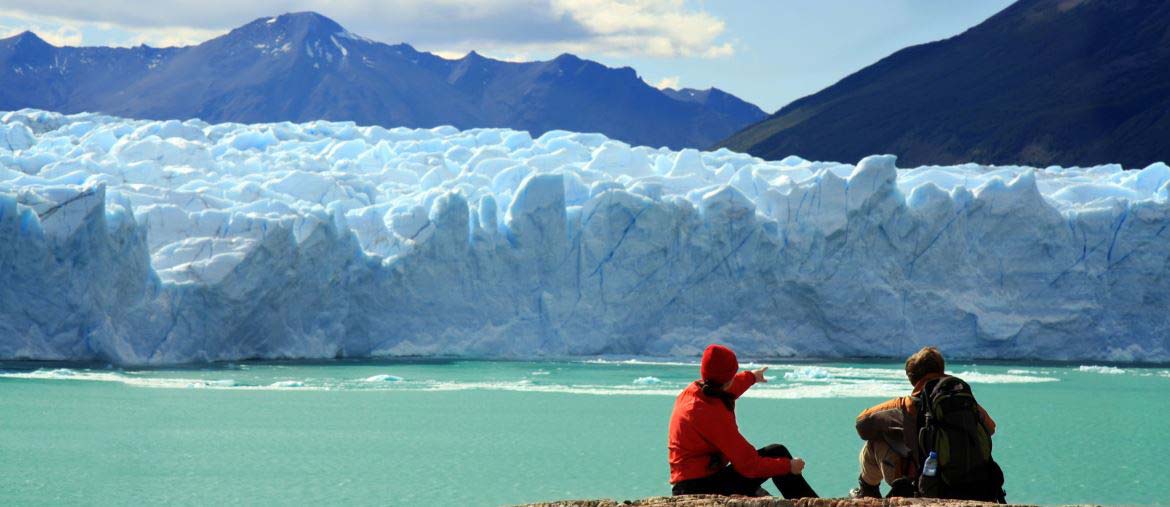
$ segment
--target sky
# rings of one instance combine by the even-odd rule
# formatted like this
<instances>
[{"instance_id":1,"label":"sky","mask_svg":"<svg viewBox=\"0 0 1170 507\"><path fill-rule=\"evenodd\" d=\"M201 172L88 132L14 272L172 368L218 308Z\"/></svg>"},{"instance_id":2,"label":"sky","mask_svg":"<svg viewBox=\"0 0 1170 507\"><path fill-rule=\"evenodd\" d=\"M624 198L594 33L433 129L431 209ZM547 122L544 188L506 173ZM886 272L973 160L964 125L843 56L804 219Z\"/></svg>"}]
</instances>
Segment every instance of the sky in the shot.
<instances>
[{"instance_id":1,"label":"sky","mask_svg":"<svg viewBox=\"0 0 1170 507\"><path fill-rule=\"evenodd\" d=\"M352 32L386 44L404 42L449 58L457 58L472 50L500 60L546 60L566 51L613 67L632 66L646 82L658 87L721 88L772 112L793 100L815 92L903 47L943 39L960 33L1009 5L1011 0L371 0L185 0L142 2L138 0L4 0L0 5L0 38L31 30L52 44L79 46L168 46L197 44L257 18L288 12L315 11L333 19Z\"/></svg>"}]
</instances>

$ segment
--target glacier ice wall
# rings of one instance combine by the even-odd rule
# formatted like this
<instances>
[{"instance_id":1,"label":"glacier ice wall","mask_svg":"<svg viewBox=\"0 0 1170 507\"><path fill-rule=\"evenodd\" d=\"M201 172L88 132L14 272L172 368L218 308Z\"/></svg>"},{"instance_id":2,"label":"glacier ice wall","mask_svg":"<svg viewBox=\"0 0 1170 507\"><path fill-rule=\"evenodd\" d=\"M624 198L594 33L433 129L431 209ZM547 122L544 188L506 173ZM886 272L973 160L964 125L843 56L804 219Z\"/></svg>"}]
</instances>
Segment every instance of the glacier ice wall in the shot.
<instances>
[{"instance_id":1,"label":"glacier ice wall","mask_svg":"<svg viewBox=\"0 0 1170 507\"><path fill-rule=\"evenodd\" d=\"M537 138L511 130L389 129L334 122L256 125L134 121L92 114L66 115L24 109L0 117L0 358L100 360L123 364L164 364L248 358L302 358L448 354L499 358L599 354L691 355L713 340L729 343L746 356L901 356L925 344L936 344L955 357L1170 361L1170 167L1160 164L1129 172L1117 166L1062 168L959 166L897 169L891 156L872 156L854 165L789 159L770 163L730 151L701 152L632 147L598 135L553 131Z\"/></svg>"}]
</instances>

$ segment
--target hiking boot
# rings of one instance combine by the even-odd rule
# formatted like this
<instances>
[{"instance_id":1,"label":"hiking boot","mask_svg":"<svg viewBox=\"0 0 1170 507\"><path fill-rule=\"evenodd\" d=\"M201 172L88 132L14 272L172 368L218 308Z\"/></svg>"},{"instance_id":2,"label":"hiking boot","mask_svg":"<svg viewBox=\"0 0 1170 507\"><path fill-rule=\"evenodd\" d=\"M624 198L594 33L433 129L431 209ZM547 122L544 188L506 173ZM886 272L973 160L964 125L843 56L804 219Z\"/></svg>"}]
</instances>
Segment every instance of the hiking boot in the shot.
<instances>
[{"instance_id":1,"label":"hiking boot","mask_svg":"<svg viewBox=\"0 0 1170 507\"><path fill-rule=\"evenodd\" d=\"M879 485L869 485L859 478L859 486L854 488L849 493L849 497L854 499L861 498L881 498L881 495Z\"/></svg>"},{"instance_id":2,"label":"hiking boot","mask_svg":"<svg viewBox=\"0 0 1170 507\"><path fill-rule=\"evenodd\" d=\"M915 497L917 488L915 482L908 477L902 477L892 482L891 485L891 489L887 494L887 498L904 497L908 498Z\"/></svg>"}]
</instances>

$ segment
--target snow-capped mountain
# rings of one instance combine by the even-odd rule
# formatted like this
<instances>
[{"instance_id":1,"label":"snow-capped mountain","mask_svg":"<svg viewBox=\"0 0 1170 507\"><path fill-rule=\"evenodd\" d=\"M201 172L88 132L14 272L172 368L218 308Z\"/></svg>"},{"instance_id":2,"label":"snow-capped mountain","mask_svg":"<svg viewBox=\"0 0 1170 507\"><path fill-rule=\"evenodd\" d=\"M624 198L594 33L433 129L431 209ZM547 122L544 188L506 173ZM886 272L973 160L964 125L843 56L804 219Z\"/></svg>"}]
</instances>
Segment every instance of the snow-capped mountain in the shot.
<instances>
[{"instance_id":1,"label":"snow-capped mountain","mask_svg":"<svg viewBox=\"0 0 1170 507\"><path fill-rule=\"evenodd\" d=\"M488 59L474 52L458 60L447 60L404 44L390 45L356 36L325 16L307 12L259 19L199 45L179 48L95 48L53 47L28 31L0 42L0 111L30 107L69 113L88 111L151 119L198 118L211 122L244 122L346 120L365 125L428 127L451 125L459 128L504 127L527 130L536 135L556 129L599 133L634 144L673 147L705 147L766 115L759 108L716 89L694 93L705 100L663 92L644 83L630 67L616 69L566 54L549 61L517 63Z\"/></svg>"},{"instance_id":2,"label":"snow-capped mountain","mask_svg":"<svg viewBox=\"0 0 1170 507\"><path fill-rule=\"evenodd\" d=\"M330 122L253 124L126 120L91 114L69 116L25 109L0 116L0 358L64 359L161 364L249 358L312 358L447 354L488 358L607 354L695 355L711 340L731 344L744 356L902 356L926 344L942 346L950 358L1170 361L1170 167L1160 163L1132 172L1115 165L1088 168L952 166L899 169L891 156L870 156L853 165L796 159L769 162L726 150L707 152L632 147L597 134L551 132L539 137L508 129L391 129Z\"/></svg>"}]
</instances>

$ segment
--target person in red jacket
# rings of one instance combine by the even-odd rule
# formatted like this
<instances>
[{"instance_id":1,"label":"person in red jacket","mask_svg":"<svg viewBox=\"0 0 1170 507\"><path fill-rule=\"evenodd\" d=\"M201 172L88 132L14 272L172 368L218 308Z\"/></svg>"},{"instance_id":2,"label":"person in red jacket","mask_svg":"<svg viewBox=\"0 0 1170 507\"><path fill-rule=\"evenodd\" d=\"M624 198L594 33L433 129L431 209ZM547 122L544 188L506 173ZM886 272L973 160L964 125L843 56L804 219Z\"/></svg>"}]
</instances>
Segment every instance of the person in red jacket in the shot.
<instances>
[{"instance_id":1,"label":"person in red jacket","mask_svg":"<svg viewBox=\"0 0 1170 507\"><path fill-rule=\"evenodd\" d=\"M713 343L704 351L700 369L702 380L690 384L676 399L669 426L668 449L672 493L676 495L705 494L759 496L768 494L760 486L770 477L785 498L801 498L817 496L802 475L804 460L793 457L783 445L773 444L756 450L739 432L734 413L735 400L755 383L768 381L764 375L767 368L737 373L739 367L734 351Z\"/></svg>"}]
</instances>

